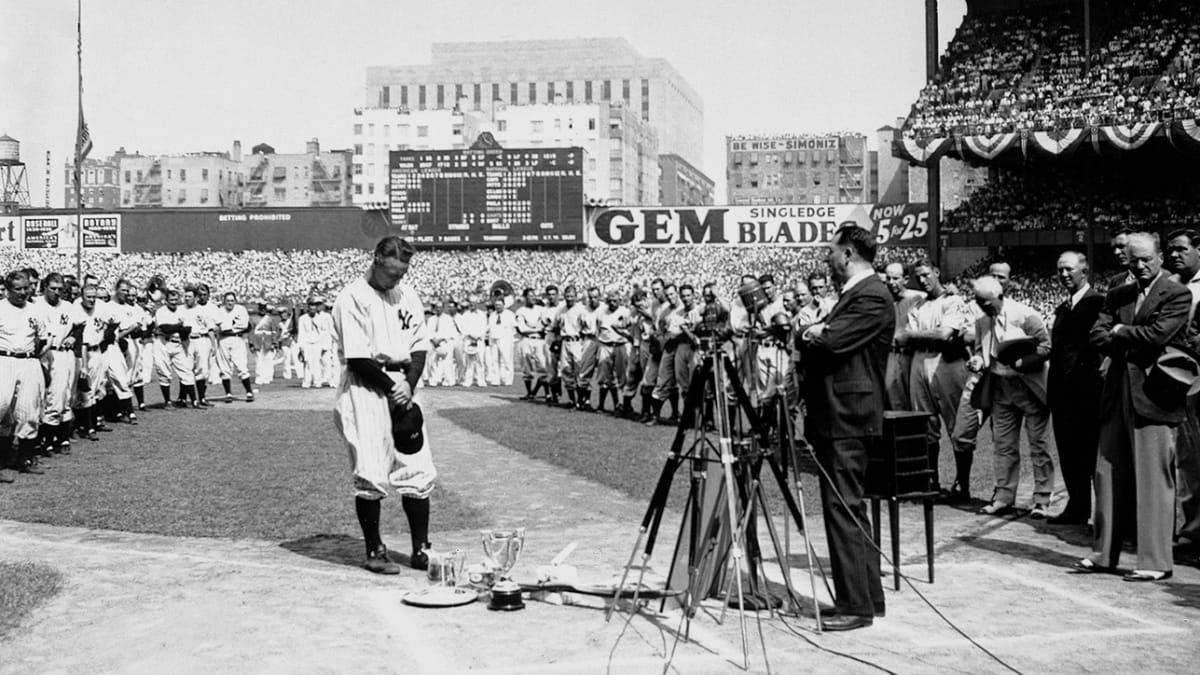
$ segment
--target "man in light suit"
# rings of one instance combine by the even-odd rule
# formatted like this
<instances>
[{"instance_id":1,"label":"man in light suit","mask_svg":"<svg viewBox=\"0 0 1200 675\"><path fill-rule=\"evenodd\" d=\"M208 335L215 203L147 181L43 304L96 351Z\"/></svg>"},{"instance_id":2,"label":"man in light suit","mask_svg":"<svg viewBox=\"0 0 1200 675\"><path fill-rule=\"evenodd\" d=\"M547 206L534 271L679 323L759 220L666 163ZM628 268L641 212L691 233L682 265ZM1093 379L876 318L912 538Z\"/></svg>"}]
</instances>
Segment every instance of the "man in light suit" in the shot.
<instances>
[{"instance_id":1,"label":"man in light suit","mask_svg":"<svg viewBox=\"0 0 1200 675\"><path fill-rule=\"evenodd\" d=\"M1097 503L1093 554L1074 564L1078 571L1114 571L1118 565L1123 537L1130 531L1128 514L1136 512L1137 568L1123 577L1128 581L1159 581L1172 575L1172 540L1175 510L1174 462L1175 428L1184 418L1185 395L1165 396L1163 387L1145 387L1148 372L1168 345L1182 346L1190 305L1190 292L1162 270L1162 256L1156 236L1137 232L1128 237L1127 250L1131 272L1137 281L1109 290L1105 306L1091 332L1092 343L1111 359L1101 393L1099 454L1095 482Z\"/></svg>"},{"instance_id":2,"label":"man in light suit","mask_svg":"<svg viewBox=\"0 0 1200 675\"><path fill-rule=\"evenodd\" d=\"M1063 482L1068 494L1068 503L1060 513L1047 521L1053 525L1086 524L1091 517L1092 505L1092 478L1095 471L1098 439L1099 399L1102 381L1099 370L1101 359L1099 351L1089 342L1089 334L1104 304L1104 295L1094 290L1088 282L1088 263L1084 255L1073 250L1062 253L1057 263L1058 278L1069 295L1056 309L1052 329L1047 391L1053 431L1058 451Z\"/></svg>"},{"instance_id":3,"label":"man in light suit","mask_svg":"<svg viewBox=\"0 0 1200 675\"><path fill-rule=\"evenodd\" d=\"M1011 510L1015 502L1020 472L1020 426L1024 422L1034 476L1033 501L1031 515L1036 518L1046 518L1052 491L1054 470L1046 442L1050 413L1046 399L1046 362L1051 350L1050 338L1040 315L1029 306L1006 297L1000 281L993 276L984 276L973 282L975 301L984 314L975 323L977 353L971 360L970 369L984 374L977 382L978 400L985 401L992 416L995 484L991 503L980 510L983 515L998 515ZM1035 351L1007 364L1001 356L1000 347L1005 341L1031 337L1037 341Z\"/></svg>"},{"instance_id":4,"label":"man in light suit","mask_svg":"<svg viewBox=\"0 0 1200 675\"><path fill-rule=\"evenodd\" d=\"M880 575L880 556L871 539L863 492L869 452L881 439L886 395L884 386L887 360L894 335L894 302L891 294L872 269L877 241L869 231L852 225L839 228L828 251L827 263L833 277L842 283L841 295L824 321L809 327L798 337L799 347L805 350L806 374L803 385L807 407L806 433L823 471L821 494L835 590L835 613L822 624L826 630L850 630L871 625L875 616L883 616L885 608Z\"/></svg>"}]
</instances>

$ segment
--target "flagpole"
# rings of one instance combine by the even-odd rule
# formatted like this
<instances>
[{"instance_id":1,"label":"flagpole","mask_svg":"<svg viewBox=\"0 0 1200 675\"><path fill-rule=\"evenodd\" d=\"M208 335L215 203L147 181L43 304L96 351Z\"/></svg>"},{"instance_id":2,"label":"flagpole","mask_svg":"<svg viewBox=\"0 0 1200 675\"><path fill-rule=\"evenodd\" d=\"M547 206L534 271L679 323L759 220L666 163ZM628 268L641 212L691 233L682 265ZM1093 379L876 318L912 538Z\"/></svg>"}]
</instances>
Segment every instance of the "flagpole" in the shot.
<instances>
[{"instance_id":1,"label":"flagpole","mask_svg":"<svg viewBox=\"0 0 1200 675\"><path fill-rule=\"evenodd\" d=\"M78 108L78 117L75 156L74 182L76 199L76 223L77 227L76 268L76 278L82 282L83 277L82 266L83 232L82 223L82 204L81 181L82 162L81 153L82 149L80 145L81 141L80 135L84 125L82 103L82 47L81 6L82 0L77 0L77 58L78 90L77 94Z\"/></svg>"}]
</instances>

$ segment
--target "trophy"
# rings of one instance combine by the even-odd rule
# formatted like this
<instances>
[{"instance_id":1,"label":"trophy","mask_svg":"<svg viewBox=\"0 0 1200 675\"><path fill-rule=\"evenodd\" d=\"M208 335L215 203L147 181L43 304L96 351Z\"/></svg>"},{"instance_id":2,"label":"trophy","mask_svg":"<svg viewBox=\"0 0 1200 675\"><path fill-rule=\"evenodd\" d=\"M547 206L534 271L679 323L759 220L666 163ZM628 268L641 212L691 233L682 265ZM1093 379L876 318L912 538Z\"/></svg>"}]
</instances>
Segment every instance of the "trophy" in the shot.
<instances>
[{"instance_id":1,"label":"trophy","mask_svg":"<svg viewBox=\"0 0 1200 675\"><path fill-rule=\"evenodd\" d=\"M491 530L481 531L481 540L488 563L496 572L496 582L492 585L489 609L507 611L515 610L524 608L520 586L509 578L509 573L519 558L525 538L525 528L518 528L514 530Z\"/></svg>"}]
</instances>

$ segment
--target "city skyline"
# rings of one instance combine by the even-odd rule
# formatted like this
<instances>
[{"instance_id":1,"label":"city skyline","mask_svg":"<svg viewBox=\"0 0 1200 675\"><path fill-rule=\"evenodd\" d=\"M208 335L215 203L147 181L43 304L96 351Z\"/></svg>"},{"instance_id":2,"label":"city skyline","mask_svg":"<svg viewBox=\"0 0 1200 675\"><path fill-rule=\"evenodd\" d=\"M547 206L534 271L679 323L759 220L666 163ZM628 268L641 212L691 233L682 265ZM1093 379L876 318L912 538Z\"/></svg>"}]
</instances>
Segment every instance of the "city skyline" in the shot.
<instances>
[{"instance_id":1,"label":"city skyline","mask_svg":"<svg viewBox=\"0 0 1200 675\"><path fill-rule=\"evenodd\" d=\"M703 97L705 114L703 171L717 182L716 194L725 194L724 137L737 134L854 132L868 134L906 114L924 80L924 3L853 0L831 3L754 0L737 5L708 7L672 0L649 6L623 0L605 5L602 13L590 4L536 0L511 6L465 0L454 0L432 7L354 0L330 8L323 3L270 0L247 4L228 1L143 3L128 1L83 4L84 110L95 146L92 156L107 156L120 147L150 155L229 150L235 139L247 148L266 141L282 152L300 151L307 140L318 137L323 148L349 148L354 142L347 112L362 104L367 67L428 63L433 42L604 37L625 37L642 55L667 59ZM0 132L18 138L29 173L32 204L43 205L45 151L51 151L50 205L57 205L62 194L61 165L71 159L76 125L75 2L53 0L39 3L4 2L8 19L0 29L0 79L11 93L0 100ZM941 1L939 40L944 47L963 17L964 0Z\"/></svg>"}]
</instances>

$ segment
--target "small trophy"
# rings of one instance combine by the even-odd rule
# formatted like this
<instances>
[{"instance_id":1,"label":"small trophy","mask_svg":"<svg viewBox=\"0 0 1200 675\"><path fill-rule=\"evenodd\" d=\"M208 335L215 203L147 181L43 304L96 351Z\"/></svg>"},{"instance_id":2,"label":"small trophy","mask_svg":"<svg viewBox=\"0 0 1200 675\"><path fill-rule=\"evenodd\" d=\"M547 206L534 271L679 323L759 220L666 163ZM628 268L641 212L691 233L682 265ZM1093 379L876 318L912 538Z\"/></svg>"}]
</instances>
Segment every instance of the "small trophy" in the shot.
<instances>
[{"instance_id":1,"label":"small trophy","mask_svg":"<svg viewBox=\"0 0 1200 675\"><path fill-rule=\"evenodd\" d=\"M493 530L481 531L481 538L484 551L489 563L496 571L496 580L491 589L491 599L488 609L506 611L523 609L525 605L522 600L520 586L509 578L509 573L519 558L525 538L525 528L518 528L514 530Z\"/></svg>"}]
</instances>

